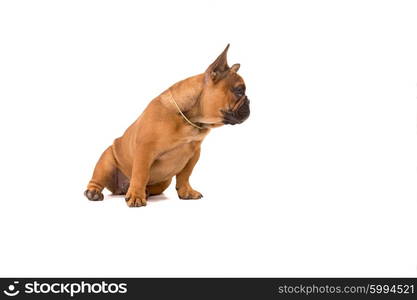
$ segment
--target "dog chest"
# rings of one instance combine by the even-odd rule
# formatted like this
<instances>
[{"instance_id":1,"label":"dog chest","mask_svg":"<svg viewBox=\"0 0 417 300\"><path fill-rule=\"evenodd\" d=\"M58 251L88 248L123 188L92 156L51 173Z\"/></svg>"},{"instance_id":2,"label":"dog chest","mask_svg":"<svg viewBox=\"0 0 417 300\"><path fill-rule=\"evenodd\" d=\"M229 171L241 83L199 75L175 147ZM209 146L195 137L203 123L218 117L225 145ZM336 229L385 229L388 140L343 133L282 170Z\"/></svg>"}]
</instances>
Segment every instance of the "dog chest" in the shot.
<instances>
[{"instance_id":1,"label":"dog chest","mask_svg":"<svg viewBox=\"0 0 417 300\"><path fill-rule=\"evenodd\" d=\"M195 143L186 143L178 146L170 150L165 152L158 157L152 165L150 172L150 184L160 182L168 179L174 176L180 172L185 166L190 159L194 154L197 149Z\"/></svg>"}]
</instances>

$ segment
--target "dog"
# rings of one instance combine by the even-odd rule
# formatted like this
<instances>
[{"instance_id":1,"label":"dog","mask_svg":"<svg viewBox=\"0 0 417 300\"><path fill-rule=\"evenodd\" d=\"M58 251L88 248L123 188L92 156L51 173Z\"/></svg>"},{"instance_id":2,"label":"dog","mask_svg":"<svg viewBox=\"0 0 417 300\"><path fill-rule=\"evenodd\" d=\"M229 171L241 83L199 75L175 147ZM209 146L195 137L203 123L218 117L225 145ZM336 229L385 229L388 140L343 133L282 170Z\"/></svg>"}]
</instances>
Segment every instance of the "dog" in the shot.
<instances>
[{"instance_id":1,"label":"dog","mask_svg":"<svg viewBox=\"0 0 417 300\"><path fill-rule=\"evenodd\" d=\"M250 111L249 101L246 95L246 89L244 79L237 73L241 64L235 64L229 67L227 61L227 55L229 44L225 49L207 69L204 73L187 78L174 84L157 97L151 101L143 112L133 124L103 152L96 165L91 179L84 194L90 200L94 201L103 200L102 190L106 188L116 195L125 195L126 204L130 207L146 206L148 196L161 194L170 184L174 175L176 178L176 190L180 199L198 199L202 197L201 193L191 187L189 180L191 174L200 156L201 144L211 129L228 124L233 125L242 123L249 117Z\"/></svg>"}]
</instances>

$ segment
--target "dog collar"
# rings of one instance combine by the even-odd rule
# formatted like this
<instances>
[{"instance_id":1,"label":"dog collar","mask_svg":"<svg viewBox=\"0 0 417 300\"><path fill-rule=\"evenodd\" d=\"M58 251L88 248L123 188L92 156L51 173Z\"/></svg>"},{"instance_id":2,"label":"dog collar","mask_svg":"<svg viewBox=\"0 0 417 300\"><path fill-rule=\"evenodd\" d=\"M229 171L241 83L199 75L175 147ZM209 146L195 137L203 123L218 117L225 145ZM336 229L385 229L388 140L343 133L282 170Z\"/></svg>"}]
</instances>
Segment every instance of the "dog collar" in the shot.
<instances>
[{"instance_id":1,"label":"dog collar","mask_svg":"<svg viewBox=\"0 0 417 300\"><path fill-rule=\"evenodd\" d=\"M170 89L168 89L169 94L170 98L169 96L170 99L174 104L181 115L189 124L198 129L202 129L204 128L197 125L188 119L181 110L174 98L172 94Z\"/></svg>"}]
</instances>

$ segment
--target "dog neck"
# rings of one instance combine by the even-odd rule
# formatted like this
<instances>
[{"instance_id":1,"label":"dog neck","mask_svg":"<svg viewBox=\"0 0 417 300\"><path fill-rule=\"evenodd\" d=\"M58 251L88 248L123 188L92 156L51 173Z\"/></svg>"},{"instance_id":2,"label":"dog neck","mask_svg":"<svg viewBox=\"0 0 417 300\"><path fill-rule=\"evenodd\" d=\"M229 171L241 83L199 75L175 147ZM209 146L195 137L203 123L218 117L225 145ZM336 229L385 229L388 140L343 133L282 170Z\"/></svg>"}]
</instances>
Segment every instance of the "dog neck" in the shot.
<instances>
[{"instance_id":1,"label":"dog neck","mask_svg":"<svg viewBox=\"0 0 417 300\"><path fill-rule=\"evenodd\" d=\"M172 97L178 106L178 109L184 114L185 118L194 123L201 115L200 98L204 85L204 74L199 74L176 83L163 93L167 98ZM171 103L164 103L167 105L176 111L176 107Z\"/></svg>"}]
</instances>

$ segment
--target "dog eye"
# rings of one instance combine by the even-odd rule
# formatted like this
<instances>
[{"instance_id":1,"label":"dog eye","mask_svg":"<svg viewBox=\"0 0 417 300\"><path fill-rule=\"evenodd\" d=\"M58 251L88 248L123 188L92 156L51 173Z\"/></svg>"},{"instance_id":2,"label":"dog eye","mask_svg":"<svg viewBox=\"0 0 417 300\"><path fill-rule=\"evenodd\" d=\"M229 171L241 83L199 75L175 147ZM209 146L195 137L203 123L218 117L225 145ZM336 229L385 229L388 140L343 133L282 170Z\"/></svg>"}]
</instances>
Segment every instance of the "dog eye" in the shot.
<instances>
[{"instance_id":1,"label":"dog eye","mask_svg":"<svg viewBox=\"0 0 417 300\"><path fill-rule=\"evenodd\" d=\"M244 95L245 91L243 87L238 87L233 90L233 91L236 97L240 98L241 97Z\"/></svg>"}]
</instances>

